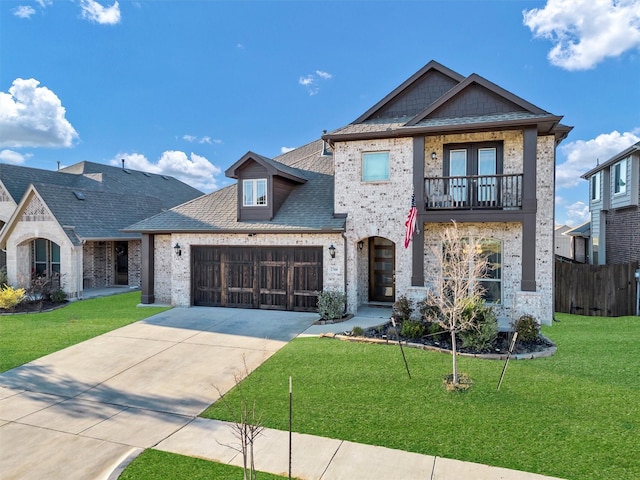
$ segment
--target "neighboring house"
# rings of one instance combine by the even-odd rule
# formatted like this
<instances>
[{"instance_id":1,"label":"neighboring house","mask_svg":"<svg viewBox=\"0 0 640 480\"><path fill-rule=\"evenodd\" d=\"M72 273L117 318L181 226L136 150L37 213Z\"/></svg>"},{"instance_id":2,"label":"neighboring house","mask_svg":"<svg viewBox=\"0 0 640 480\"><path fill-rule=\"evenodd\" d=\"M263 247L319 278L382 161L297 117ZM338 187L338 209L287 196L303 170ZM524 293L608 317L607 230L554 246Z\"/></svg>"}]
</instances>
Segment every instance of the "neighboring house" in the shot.
<instances>
[{"instance_id":1,"label":"neighboring house","mask_svg":"<svg viewBox=\"0 0 640 480\"><path fill-rule=\"evenodd\" d=\"M640 262L640 141L605 162L585 173L582 177L589 181L589 208L591 215L591 251L590 264L619 264L633 262Z\"/></svg>"},{"instance_id":2,"label":"neighboring house","mask_svg":"<svg viewBox=\"0 0 640 480\"><path fill-rule=\"evenodd\" d=\"M26 286L36 277L46 277L62 287L70 298L81 298L84 289L115 285L140 286L140 235L120 231L126 226L202 195L199 191L171 177L88 162L82 162L57 171L51 171L0 163L0 247L6 254L5 260L9 284Z\"/></svg>"},{"instance_id":3,"label":"neighboring house","mask_svg":"<svg viewBox=\"0 0 640 480\"><path fill-rule=\"evenodd\" d=\"M324 135L323 139L272 159L249 152L228 169L225 175L238 180L235 184L128 227L127 231L142 233L143 263L142 299L144 303L165 302L183 306L198 305L314 310L317 290L340 290L347 294L347 312L354 313L360 305L377 302L390 304L403 295L422 301L436 267L430 247L442 252L437 235L454 219L467 237L488 255L493 267L490 278L483 279L489 301L497 307L500 318L509 319L528 312L547 325L553 317L553 252L555 148L571 129L560 124L561 117L548 113L475 74L465 77L432 61L352 123ZM409 248L404 248L405 224L413 193L417 201L417 227Z\"/></svg>"},{"instance_id":4,"label":"neighboring house","mask_svg":"<svg viewBox=\"0 0 640 480\"><path fill-rule=\"evenodd\" d=\"M557 225L555 228L555 254L563 261L568 261L576 263L588 263L588 258L590 231L590 222L586 222L576 227L572 227L565 225Z\"/></svg>"}]
</instances>

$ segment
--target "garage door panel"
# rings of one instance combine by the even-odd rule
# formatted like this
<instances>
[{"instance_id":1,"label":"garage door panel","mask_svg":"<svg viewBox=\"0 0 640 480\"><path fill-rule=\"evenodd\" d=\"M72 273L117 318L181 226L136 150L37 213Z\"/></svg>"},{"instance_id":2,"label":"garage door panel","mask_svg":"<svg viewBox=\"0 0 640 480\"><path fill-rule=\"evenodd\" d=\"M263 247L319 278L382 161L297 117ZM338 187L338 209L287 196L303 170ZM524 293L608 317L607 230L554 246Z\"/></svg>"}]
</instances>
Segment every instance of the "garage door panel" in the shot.
<instances>
[{"instance_id":1,"label":"garage door panel","mask_svg":"<svg viewBox=\"0 0 640 480\"><path fill-rule=\"evenodd\" d=\"M308 311L315 311L317 307L317 292L322 290L322 249L318 247L260 247L254 248L193 246L192 267L193 305L202 305Z\"/></svg>"}]
</instances>

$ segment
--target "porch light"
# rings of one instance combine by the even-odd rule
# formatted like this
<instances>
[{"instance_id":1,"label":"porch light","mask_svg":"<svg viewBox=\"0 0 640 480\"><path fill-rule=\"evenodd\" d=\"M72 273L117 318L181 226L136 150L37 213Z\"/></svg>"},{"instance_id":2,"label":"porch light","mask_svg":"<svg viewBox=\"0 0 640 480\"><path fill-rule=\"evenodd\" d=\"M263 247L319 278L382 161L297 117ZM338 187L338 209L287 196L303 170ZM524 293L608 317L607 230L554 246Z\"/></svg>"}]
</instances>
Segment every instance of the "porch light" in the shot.
<instances>
[{"instance_id":1,"label":"porch light","mask_svg":"<svg viewBox=\"0 0 640 480\"><path fill-rule=\"evenodd\" d=\"M328 248L331 258L335 258L335 254L336 250L335 246L333 244Z\"/></svg>"},{"instance_id":2,"label":"porch light","mask_svg":"<svg viewBox=\"0 0 640 480\"><path fill-rule=\"evenodd\" d=\"M433 161L437 160L437 155L435 151L433 152L432 152L431 156L432 160L435 160Z\"/></svg>"},{"instance_id":3,"label":"porch light","mask_svg":"<svg viewBox=\"0 0 640 480\"><path fill-rule=\"evenodd\" d=\"M363 250L364 244L364 242L362 240L357 243L357 245L359 250Z\"/></svg>"},{"instance_id":4,"label":"porch light","mask_svg":"<svg viewBox=\"0 0 640 480\"><path fill-rule=\"evenodd\" d=\"M180 247L179 243L176 243L174 247L175 252L177 256L181 256L182 251L181 250L181 245Z\"/></svg>"}]
</instances>

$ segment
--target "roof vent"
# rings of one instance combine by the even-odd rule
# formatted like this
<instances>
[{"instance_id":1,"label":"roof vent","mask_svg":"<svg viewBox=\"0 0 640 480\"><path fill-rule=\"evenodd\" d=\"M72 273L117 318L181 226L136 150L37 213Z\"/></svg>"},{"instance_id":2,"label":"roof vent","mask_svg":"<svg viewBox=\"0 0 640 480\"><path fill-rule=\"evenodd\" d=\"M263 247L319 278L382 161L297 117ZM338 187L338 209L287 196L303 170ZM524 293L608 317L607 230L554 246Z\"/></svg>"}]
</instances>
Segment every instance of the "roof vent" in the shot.
<instances>
[{"instance_id":1,"label":"roof vent","mask_svg":"<svg viewBox=\"0 0 640 480\"><path fill-rule=\"evenodd\" d=\"M150 175L148 172L142 172L144 176L149 177L151 177L151 173Z\"/></svg>"},{"instance_id":2,"label":"roof vent","mask_svg":"<svg viewBox=\"0 0 640 480\"><path fill-rule=\"evenodd\" d=\"M83 192L79 191L73 191L74 194L78 200L85 200L86 198Z\"/></svg>"},{"instance_id":3,"label":"roof vent","mask_svg":"<svg viewBox=\"0 0 640 480\"><path fill-rule=\"evenodd\" d=\"M332 152L329 151L327 141L323 138L322 152L322 156L328 156L332 155ZM326 135L327 131L328 130L323 130L323 135Z\"/></svg>"},{"instance_id":4,"label":"roof vent","mask_svg":"<svg viewBox=\"0 0 640 480\"><path fill-rule=\"evenodd\" d=\"M164 175L161 175L162 178L166 180L169 180L169 177Z\"/></svg>"}]
</instances>

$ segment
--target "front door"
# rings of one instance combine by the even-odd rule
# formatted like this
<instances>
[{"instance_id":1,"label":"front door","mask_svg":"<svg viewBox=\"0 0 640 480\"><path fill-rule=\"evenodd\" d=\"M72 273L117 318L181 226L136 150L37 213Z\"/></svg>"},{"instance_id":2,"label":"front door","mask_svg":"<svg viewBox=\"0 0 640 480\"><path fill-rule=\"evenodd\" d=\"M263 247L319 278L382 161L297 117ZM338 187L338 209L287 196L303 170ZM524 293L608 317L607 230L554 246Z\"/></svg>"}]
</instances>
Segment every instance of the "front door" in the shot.
<instances>
[{"instance_id":1,"label":"front door","mask_svg":"<svg viewBox=\"0 0 640 480\"><path fill-rule=\"evenodd\" d=\"M115 285L128 285L128 242L124 241L116 241L115 244Z\"/></svg>"},{"instance_id":2,"label":"front door","mask_svg":"<svg viewBox=\"0 0 640 480\"><path fill-rule=\"evenodd\" d=\"M395 245L392 241L379 237L373 237L369 239L369 250L370 254L369 265L369 276L370 280L369 295L369 300L379 302L395 302Z\"/></svg>"}]
</instances>

